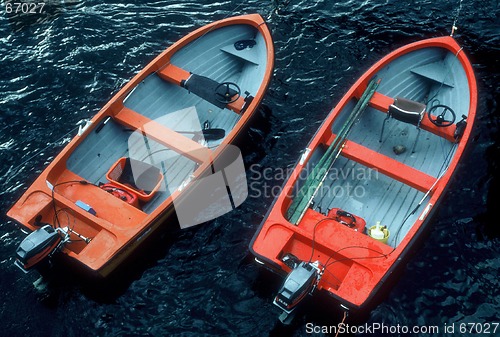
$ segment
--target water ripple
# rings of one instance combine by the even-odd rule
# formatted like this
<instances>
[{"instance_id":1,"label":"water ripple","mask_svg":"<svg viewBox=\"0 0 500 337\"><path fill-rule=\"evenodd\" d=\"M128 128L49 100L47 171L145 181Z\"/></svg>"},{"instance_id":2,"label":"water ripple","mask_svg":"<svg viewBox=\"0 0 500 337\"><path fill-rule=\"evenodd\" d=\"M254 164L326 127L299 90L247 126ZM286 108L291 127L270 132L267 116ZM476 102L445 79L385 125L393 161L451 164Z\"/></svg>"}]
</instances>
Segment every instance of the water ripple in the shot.
<instances>
[{"instance_id":1,"label":"water ripple","mask_svg":"<svg viewBox=\"0 0 500 337\"><path fill-rule=\"evenodd\" d=\"M448 35L456 9L455 3L438 3L430 0L342 1L275 0L271 1L179 1L155 0L141 4L116 2L72 1L48 6L46 16L4 15L0 17L0 165L2 224L0 228L0 264L4 331L10 335L53 336L201 335L264 336L280 331L276 322L277 312L270 301L280 282L262 271L249 259L247 245L272 201L271 197L250 198L237 210L203 226L171 235L139 260L114 295L94 293L69 281L36 282L38 276L24 276L12 266L12 257L21 237L15 225L3 215L12 204L69 139L62 137L82 119L93 116L119 88L163 49L194 28L231 15L259 12L267 19L275 40L276 70L264 103L270 108L247 133L252 145L244 149L245 160L263 167L290 167L325 116L354 82L370 65L395 47L423 38ZM497 271L500 260L498 240L486 236L492 225L484 219L493 193L488 190L497 181L498 149L498 50L500 36L495 28L497 8L494 1L474 1L464 4L459 22L459 39L473 60L482 90L480 102L484 116L476 125L482 132L457 178L462 187L450 190L447 207L442 207L436 217L436 225L425 245L409 264L393 288L368 318L368 322L415 325L467 322L492 322L500 309ZM332 308L313 306L286 334L304 336L306 320L336 324L335 318L323 318Z\"/></svg>"}]
</instances>

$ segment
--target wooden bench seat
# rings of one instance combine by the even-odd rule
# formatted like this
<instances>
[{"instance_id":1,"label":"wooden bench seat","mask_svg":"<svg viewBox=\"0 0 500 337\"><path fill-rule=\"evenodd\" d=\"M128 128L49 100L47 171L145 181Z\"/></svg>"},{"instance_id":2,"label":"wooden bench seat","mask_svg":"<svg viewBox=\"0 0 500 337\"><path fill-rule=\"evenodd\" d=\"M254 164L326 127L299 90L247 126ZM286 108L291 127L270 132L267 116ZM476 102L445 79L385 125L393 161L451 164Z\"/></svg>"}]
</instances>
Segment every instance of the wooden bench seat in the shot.
<instances>
[{"instance_id":1,"label":"wooden bench seat","mask_svg":"<svg viewBox=\"0 0 500 337\"><path fill-rule=\"evenodd\" d=\"M124 106L114 117L116 121L128 127L139 131L158 142L195 161L201 163L210 159L212 152L207 148L187 137L136 112Z\"/></svg>"},{"instance_id":2,"label":"wooden bench seat","mask_svg":"<svg viewBox=\"0 0 500 337\"><path fill-rule=\"evenodd\" d=\"M341 153L342 156L370 168L376 169L381 173L423 192L427 192L435 182L436 178L387 156L347 139ZM329 146L334 140L336 136L332 135L329 139L326 145Z\"/></svg>"}]
</instances>

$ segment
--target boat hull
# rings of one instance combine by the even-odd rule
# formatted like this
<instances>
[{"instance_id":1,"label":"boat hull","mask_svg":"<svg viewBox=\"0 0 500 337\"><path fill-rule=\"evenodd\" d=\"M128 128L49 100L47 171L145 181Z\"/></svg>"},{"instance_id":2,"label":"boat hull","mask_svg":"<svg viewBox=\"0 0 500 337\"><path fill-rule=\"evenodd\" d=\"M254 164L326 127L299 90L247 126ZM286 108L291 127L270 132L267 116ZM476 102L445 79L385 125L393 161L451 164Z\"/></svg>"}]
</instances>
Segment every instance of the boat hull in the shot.
<instances>
[{"instance_id":1,"label":"boat hull","mask_svg":"<svg viewBox=\"0 0 500 337\"><path fill-rule=\"evenodd\" d=\"M329 114L310 142L258 229L249 246L250 250L259 262L270 269L281 274L287 274L291 269L282 262L283 255L292 254L303 261L318 261L324 268L322 278L316 287L339 301L344 307L355 310L366 309L395 272L402 266L429 229L432 215L438 207L469 141L475 118L477 102L477 89L472 67L460 46L450 36L419 41L400 48L384 57L364 73ZM445 105L453 108L456 117L451 126L438 125L435 105ZM331 210L340 209L364 220L367 229L348 228L345 220L333 215ZM378 80L378 86L367 102L366 108L351 122L350 121L370 82ZM414 107L423 107L423 112L403 111L403 117L389 111L398 108L398 101L409 100ZM316 189L310 199L306 198L306 206L302 210L296 201L305 195L304 187ZM316 184L308 180L315 172L316 166L327 171ZM386 237L378 240L369 235L376 232L378 223L383 223ZM330 166L320 167L332 147L337 155ZM451 112L445 112L443 119L451 118ZM419 117L413 122L415 114ZM466 117L462 123L461 116Z\"/></svg>"},{"instance_id":2,"label":"boat hull","mask_svg":"<svg viewBox=\"0 0 500 337\"><path fill-rule=\"evenodd\" d=\"M54 227L67 227L91 240L88 244L72 234L72 240L60 251L66 258L82 266L90 273L106 277L119 266L149 237L176 215L175 202L196 193L194 182L211 173L215 162L226 155L227 150L248 124L261 103L271 79L274 62L274 50L271 34L261 16L254 14L223 19L198 29L184 37L160 54L123 87L57 156L6 214L33 232L43 224L50 224ZM136 175L137 166L125 167L124 162L143 162L148 165ZM139 183L150 167L154 169L154 188L149 188L151 175ZM132 171L136 184L126 181L126 170ZM123 196L130 194L132 202L127 202ZM115 186L120 189L119 193L111 193ZM112 171L118 167L118 174Z\"/></svg>"}]
</instances>

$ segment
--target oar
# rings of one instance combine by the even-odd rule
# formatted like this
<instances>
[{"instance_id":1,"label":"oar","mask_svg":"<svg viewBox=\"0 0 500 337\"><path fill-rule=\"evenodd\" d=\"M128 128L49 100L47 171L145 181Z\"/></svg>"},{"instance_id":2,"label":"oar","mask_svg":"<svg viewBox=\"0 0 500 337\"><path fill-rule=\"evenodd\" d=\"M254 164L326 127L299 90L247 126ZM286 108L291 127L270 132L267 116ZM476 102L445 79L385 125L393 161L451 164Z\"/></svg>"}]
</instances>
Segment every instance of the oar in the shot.
<instances>
[{"instance_id":1,"label":"oar","mask_svg":"<svg viewBox=\"0 0 500 337\"><path fill-rule=\"evenodd\" d=\"M357 103L348 119L343 126L326 152L314 168L311 173L307 178L305 183L300 190L287 212L287 216L290 222L294 224L298 224L302 218L313 199L326 177L329 170L338 157L343 148L347 136L355 122L365 109L374 93L380 81L371 80L360 99Z\"/></svg>"},{"instance_id":2,"label":"oar","mask_svg":"<svg viewBox=\"0 0 500 337\"><path fill-rule=\"evenodd\" d=\"M180 133L198 135L203 134L204 138L207 140L217 140L221 139L225 137L225 130L221 128L208 128L210 129L205 129L198 131L174 131Z\"/></svg>"}]
</instances>

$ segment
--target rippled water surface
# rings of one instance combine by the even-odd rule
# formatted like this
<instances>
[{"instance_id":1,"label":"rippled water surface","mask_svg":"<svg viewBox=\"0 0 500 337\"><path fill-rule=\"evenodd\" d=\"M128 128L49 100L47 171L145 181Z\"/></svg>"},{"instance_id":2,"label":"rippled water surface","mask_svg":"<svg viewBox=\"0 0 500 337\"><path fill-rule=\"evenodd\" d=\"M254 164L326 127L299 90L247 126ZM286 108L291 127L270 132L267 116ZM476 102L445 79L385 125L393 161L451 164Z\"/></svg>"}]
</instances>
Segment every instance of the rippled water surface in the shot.
<instances>
[{"instance_id":1,"label":"rippled water surface","mask_svg":"<svg viewBox=\"0 0 500 337\"><path fill-rule=\"evenodd\" d=\"M273 33L276 51L275 75L264 102L268 108L248 131L243 149L251 183L260 184L259 176L251 167L285 168L293 165L300 152L328 112L360 75L375 61L395 48L420 39L448 34L460 2L423 0L351 1L180 1L146 1L141 4L89 1L50 1L42 14L7 14L2 1L0 20L0 217L0 315L2 336L196 336L200 335L227 336L307 336L307 323L332 325L340 320L338 312L330 308L332 303L319 297L312 297L291 326L284 327L277 323L278 312L271 302L280 280L256 267L248 253L248 243L272 201L269 195L253 195L240 208L216 220L186 231L167 233L136 259L110 288L89 287L60 270L56 280L39 280L36 273L24 275L12 265L14 253L23 236L4 215L7 210L74 133L76 123L95 114L118 89L157 54L179 38L197 27L228 16L257 12L266 18ZM470 57L478 79L479 107L475 138L457 177L436 217L429 237L397 279L394 286L365 320L393 325L437 325L473 322L499 322L500 300L498 272L500 257L498 221L492 215L499 195L499 66L500 26L498 1L463 0L457 39Z\"/></svg>"}]
</instances>

